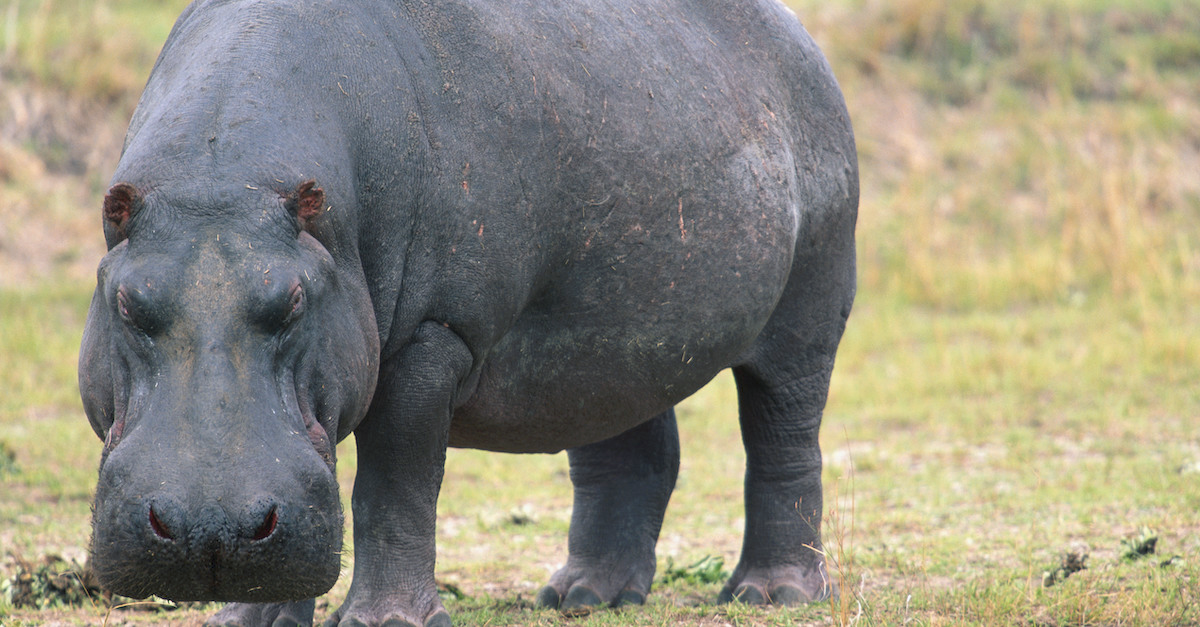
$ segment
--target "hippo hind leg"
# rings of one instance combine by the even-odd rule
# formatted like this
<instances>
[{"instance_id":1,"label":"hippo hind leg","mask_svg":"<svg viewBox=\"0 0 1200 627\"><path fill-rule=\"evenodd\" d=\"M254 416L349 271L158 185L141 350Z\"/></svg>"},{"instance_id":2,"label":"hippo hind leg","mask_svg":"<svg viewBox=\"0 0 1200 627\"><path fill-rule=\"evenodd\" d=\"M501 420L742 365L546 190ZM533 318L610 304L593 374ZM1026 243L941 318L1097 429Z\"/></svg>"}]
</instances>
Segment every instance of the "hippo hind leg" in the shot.
<instances>
[{"instance_id":1,"label":"hippo hind leg","mask_svg":"<svg viewBox=\"0 0 1200 627\"><path fill-rule=\"evenodd\" d=\"M852 234L849 241L831 238L822 249L798 257L780 303L744 361L732 368L738 392L742 437L747 459L745 475L745 526L741 556L737 567L718 597L719 602L738 601L755 604L793 604L823 600L836 593L827 572L820 536L822 516L822 463L818 434L838 345L849 314L855 290Z\"/></svg>"},{"instance_id":2,"label":"hippo hind leg","mask_svg":"<svg viewBox=\"0 0 1200 627\"><path fill-rule=\"evenodd\" d=\"M567 610L588 606L642 604L648 595L656 567L655 548L670 495L674 487L679 465L679 442L673 408L636 428L604 441L568 450L571 478L574 488L574 507L569 531L567 564L555 574L538 596L538 603L543 606Z\"/></svg>"},{"instance_id":3,"label":"hippo hind leg","mask_svg":"<svg viewBox=\"0 0 1200 627\"><path fill-rule=\"evenodd\" d=\"M302 601L282 603L230 603L205 622L205 627L305 627L313 624L315 605L315 598Z\"/></svg>"}]
</instances>

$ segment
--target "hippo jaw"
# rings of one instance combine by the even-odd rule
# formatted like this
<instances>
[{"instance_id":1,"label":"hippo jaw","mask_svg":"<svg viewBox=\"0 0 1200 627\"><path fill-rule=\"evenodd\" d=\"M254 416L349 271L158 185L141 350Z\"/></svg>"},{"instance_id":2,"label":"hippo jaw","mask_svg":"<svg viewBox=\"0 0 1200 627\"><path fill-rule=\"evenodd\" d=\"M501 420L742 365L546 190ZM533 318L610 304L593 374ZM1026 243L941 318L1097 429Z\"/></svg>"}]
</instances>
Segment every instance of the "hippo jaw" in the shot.
<instances>
[{"instance_id":1,"label":"hippo jaw","mask_svg":"<svg viewBox=\"0 0 1200 627\"><path fill-rule=\"evenodd\" d=\"M346 276L319 242L307 233L197 228L181 238L178 229L161 236L130 231L127 239L112 247L101 266L80 355L80 389L90 421L105 444L93 510L92 564L105 588L137 598L153 595L174 600L276 602L315 597L330 589L340 573L342 513L335 470L334 446L365 414L377 376L378 341L364 286Z\"/></svg>"}]
</instances>

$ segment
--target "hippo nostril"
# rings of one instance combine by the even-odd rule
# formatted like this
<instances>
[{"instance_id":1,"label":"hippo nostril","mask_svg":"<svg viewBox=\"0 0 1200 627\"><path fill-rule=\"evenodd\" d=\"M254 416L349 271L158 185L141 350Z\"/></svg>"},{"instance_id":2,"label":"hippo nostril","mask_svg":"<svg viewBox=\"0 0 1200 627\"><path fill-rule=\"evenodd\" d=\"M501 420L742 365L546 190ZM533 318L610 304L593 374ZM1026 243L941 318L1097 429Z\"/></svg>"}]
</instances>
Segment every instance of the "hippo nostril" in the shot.
<instances>
[{"instance_id":1,"label":"hippo nostril","mask_svg":"<svg viewBox=\"0 0 1200 627\"><path fill-rule=\"evenodd\" d=\"M252 539L255 541L263 540L271 536L275 530L278 519L276 510L273 506L265 518L262 524L256 531Z\"/></svg>"},{"instance_id":2,"label":"hippo nostril","mask_svg":"<svg viewBox=\"0 0 1200 627\"><path fill-rule=\"evenodd\" d=\"M149 519L150 525L154 532L161 538L167 540L174 541L175 539L164 524L163 524L154 511L153 507L151 507L149 513Z\"/></svg>"}]
</instances>

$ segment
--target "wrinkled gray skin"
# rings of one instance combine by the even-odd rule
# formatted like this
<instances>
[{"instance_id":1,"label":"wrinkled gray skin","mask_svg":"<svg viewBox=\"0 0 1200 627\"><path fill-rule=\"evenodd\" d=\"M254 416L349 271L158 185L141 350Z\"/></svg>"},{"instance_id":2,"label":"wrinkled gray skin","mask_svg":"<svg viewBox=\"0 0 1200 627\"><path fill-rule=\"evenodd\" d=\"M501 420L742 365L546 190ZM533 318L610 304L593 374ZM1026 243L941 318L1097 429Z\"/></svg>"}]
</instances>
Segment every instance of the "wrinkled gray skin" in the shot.
<instances>
[{"instance_id":1,"label":"wrinkled gray skin","mask_svg":"<svg viewBox=\"0 0 1200 627\"><path fill-rule=\"evenodd\" d=\"M820 600L831 592L820 551L821 461L817 435L836 349L855 293L854 229L858 196L855 146L844 103L826 61L795 17L774 0L232 1L196 3L183 14L162 51L132 122L104 212L109 252L101 263L80 357L80 385L89 420L105 443L94 510L93 562L103 582L122 595L233 601L212 622L242 625L305 624L340 570L341 514L334 472L334 442L355 433L360 466L354 489L354 580L329 625L448 625L434 582L435 511L447 445L518 453L568 450L575 496L567 562L538 597L559 608L644 602L655 570L655 542L678 469L679 447L672 407L728 367L736 377L746 463L743 556L719 598L783 604Z\"/></svg>"}]
</instances>

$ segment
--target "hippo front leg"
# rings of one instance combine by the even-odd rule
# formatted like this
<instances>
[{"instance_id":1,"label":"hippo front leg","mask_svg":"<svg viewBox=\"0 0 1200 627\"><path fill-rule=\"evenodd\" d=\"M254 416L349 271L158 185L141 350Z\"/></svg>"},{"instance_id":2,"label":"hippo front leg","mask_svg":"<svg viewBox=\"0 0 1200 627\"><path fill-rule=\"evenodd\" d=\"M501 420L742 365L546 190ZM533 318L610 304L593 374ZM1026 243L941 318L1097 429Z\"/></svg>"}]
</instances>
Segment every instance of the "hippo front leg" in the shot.
<instances>
[{"instance_id":1,"label":"hippo front leg","mask_svg":"<svg viewBox=\"0 0 1200 627\"><path fill-rule=\"evenodd\" d=\"M410 344L383 366L374 401L365 419L355 431L359 466L352 499L355 555L353 580L345 603L325 623L326 627L372 627L385 624L391 627L448 627L452 623L438 596L434 577L436 506L443 475L452 406L459 384L472 365L470 351L453 332L439 323L428 322L419 327Z\"/></svg>"}]
</instances>

